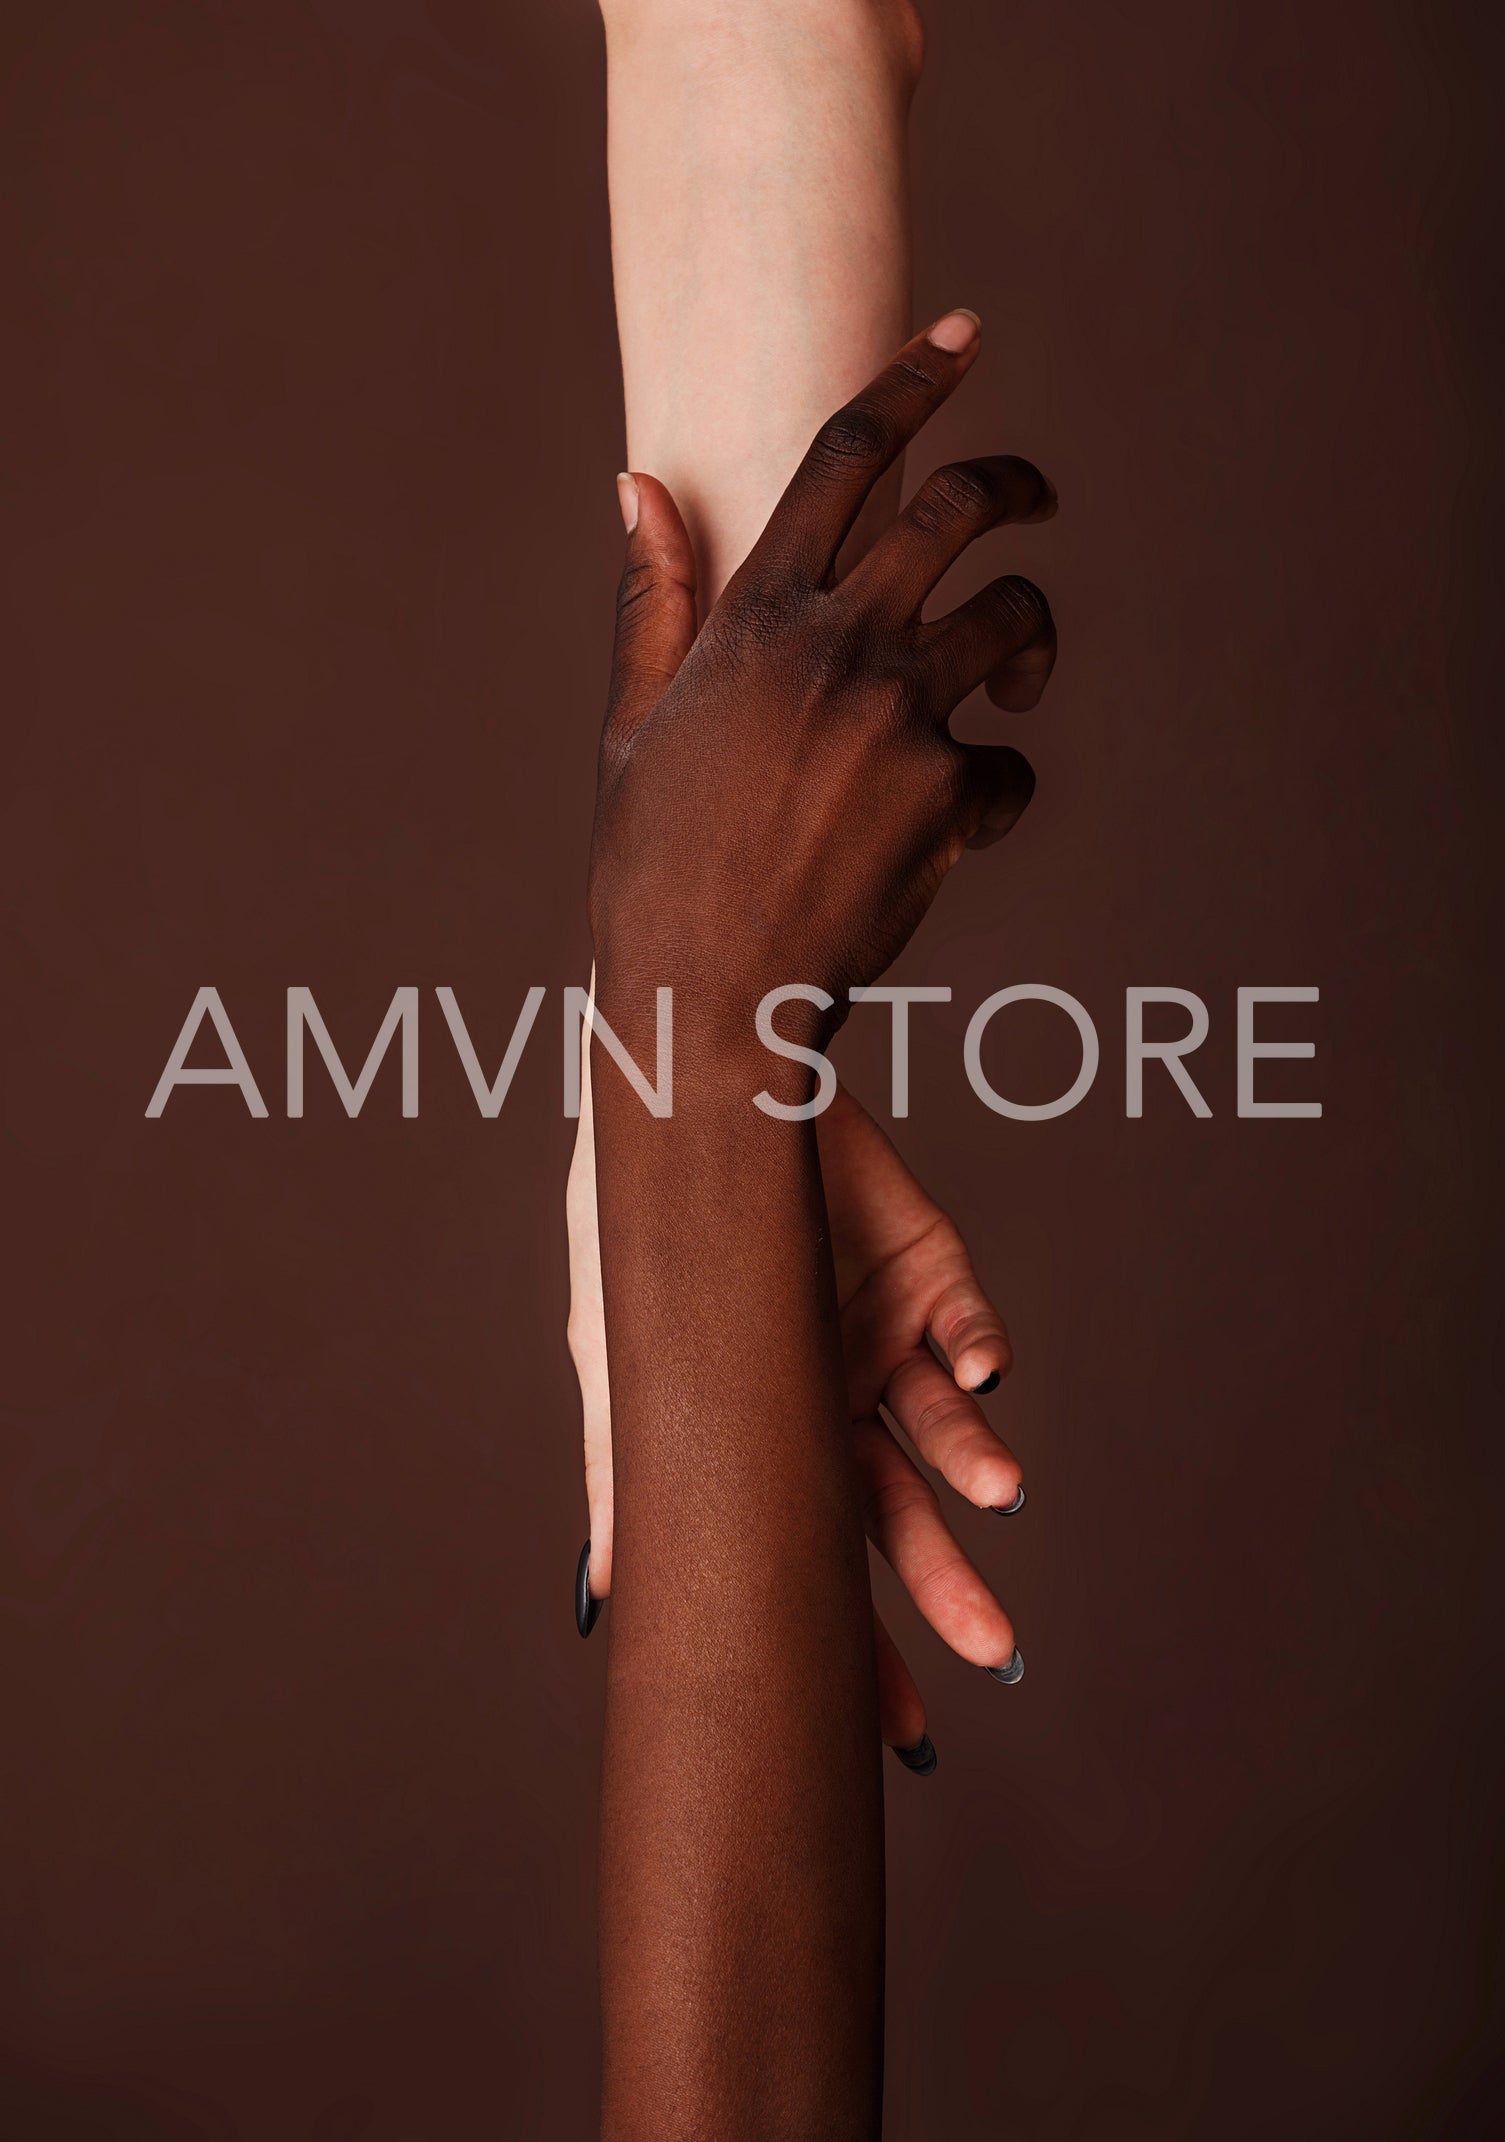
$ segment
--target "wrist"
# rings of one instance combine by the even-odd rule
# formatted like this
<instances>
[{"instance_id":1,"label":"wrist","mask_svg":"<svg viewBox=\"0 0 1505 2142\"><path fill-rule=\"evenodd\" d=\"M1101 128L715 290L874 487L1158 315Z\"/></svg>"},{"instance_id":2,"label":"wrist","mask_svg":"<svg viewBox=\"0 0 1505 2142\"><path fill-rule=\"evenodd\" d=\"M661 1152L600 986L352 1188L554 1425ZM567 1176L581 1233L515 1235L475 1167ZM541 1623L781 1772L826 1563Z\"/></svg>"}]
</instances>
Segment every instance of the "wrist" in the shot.
<instances>
[{"instance_id":1,"label":"wrist","mask_svg":"<svg viewBox=\"0 0 1505 2142\"><path fill-rule=\"evenodd\" d=\"M677 963L667 970L650 972L638 959L619 965L607 950L597 950L595 1002L601 1020L644 1077L672 1094L674 1115L720 1113L745 1121L761 1093L784 1107L807 1105L816 1089L816 1068L810 1053L825 1052L840 1016L836 1006L820 1006L804 988L788 996L781 987L760 1032L760 1009L769 992L760 979L730 974L723 965ZM806 1052L803 1057L786 1054L781 1044ZM597 1055L610 1046L597 1037Z\"/></svg>"}]
</instances>

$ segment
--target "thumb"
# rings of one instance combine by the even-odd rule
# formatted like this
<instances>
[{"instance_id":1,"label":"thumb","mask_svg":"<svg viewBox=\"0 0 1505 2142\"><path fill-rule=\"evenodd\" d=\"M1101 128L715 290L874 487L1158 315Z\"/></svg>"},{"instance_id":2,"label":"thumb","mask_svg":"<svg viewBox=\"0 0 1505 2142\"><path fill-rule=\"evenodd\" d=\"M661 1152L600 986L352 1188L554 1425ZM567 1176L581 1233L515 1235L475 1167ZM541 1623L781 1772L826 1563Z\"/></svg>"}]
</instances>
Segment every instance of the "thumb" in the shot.
<instances>
[{"instance_id":1,"label":"thumb","mask_svg":"<svg viewBox=\"0 0 1505 2142\"><path fill-rule=\"evenodd\" d=\"M621 474L616 481L628 538L626 559L618 593L608 725L617 741L626 744L672 680L694 640L696 629L696 570L693 550L678 508L666 486L650 475Z\"/></svg>"}]
</instances>

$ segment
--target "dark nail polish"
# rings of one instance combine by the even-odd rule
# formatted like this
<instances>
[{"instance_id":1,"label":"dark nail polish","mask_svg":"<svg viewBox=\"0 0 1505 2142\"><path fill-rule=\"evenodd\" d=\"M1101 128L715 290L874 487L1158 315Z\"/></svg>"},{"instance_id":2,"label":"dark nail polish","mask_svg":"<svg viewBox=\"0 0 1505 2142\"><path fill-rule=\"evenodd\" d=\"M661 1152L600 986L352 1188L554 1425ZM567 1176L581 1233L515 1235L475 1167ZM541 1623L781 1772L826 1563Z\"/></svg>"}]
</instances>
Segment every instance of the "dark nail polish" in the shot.
<instances>
[{"instance_id":1,"label":"dark nail polish","mask_svg":"<svg viewBox=\"0 0 1505 2142\"><path fill-rule=\"evenodd\" d=\"M1006 1517L1017 1514L1024 1508L1026 1500L1025 1490L1022 1484L1017 1489L1015 1496L1008 1506L990 1506L994 1514L998 1514Z\"/></svg>"},{"instance_id":2,"label":"dark nail polish","mask_svg":"<svg viewBox=\"0 0 1505 2142\"><path fill-rule=\"evenodd\" d=\"M937 1767L936 1752L927 1731L914 1746L907 1748L894 1748L893 1753L905 1768L918 1776L930 1776Z\"/></svg>"},{"instance_id":3,"label":"dark nail polish","mask_svg":"<svg viewBox=\"0 0 1505 2142\"><path fill-rule=\"evenodd\" d=\"M972 1395L986 1395L998 1388L1001 1380L1001 1372L995 1369L984 1381L972 1388Z\"/></svg>"},{"instance_id":4,"label":"dark nail polish","mask_svg":"<svg viewBox=\"0 0 1505 2142\"><path fill-rule=\"evenodd\" d=\"M591 1543L588 1539L582 1549L577 1568L575 1587L575 1613L578 1632L582 1639L588 1637L595 1625L604 1602L591 1596L589 1586L590 1558Z\"/></svg>"},{"instance_id":5,"label":"dark nail polish","mask_svg":"<svg viewBox=\"0 0 1505 2142\"><path fill-rule=\"evenodd\" d=\"M1011 1658L1005 1665L985 1669L992 1678L1005 1685L1016 1685L1024 1676L1024 1659L1016 1646Z\"/></svg>"}]
</instances>

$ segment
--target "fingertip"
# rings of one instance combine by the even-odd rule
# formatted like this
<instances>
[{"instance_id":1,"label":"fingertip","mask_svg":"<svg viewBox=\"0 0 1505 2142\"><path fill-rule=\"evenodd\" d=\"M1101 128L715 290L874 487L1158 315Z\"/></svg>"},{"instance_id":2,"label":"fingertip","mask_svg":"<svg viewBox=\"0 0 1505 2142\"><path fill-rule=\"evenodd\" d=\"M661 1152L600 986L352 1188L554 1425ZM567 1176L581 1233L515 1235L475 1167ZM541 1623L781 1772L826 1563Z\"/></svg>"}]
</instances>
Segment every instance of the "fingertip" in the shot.
<instances>
[{"instance_id":1,"label":"fingertip","mask_svg":"<svg viewBox=\"0 0 1505 2142\"><path fill-rule=\"evenodd\" d=\"M952 1373L959 1388L972 1396L986 1395L995 1390L1013 1363L1006 1343L995 1339L986 1339L962 1347L955 1357Z\"/></svg>"},{"instance_id":2,"label":"fingertip","mask_svg":"<svg viewBox=\"0 0 1505 2142\"><path fill-rule=\"evenodd\" d=\"M949 1289L932 1311L928 1332L950 1370L957 1387L970 1396L987 1395L1013 1367L1012 1347L1002 1317L969 1268L965 1285Z\"/></svg>"},{"instance_id":3,"label":"fingertip","mask_svg":"<svg viewBox=\"0 0 1505 2142\"><path fill-rule=\"evenodd\" d=\"M998 755L992 762L995 771L991 783L995 800L985 812L966 845L974 849L986 848L1010 832L1029 805L1036 786L1035 772L1029 761L1012 746L994 747Z\"/></svg>"},{"instance_id":4,"label":"fingertip","mask_svg":"<svg viewBox=\"0 0 1505 2142\"><path fill-rule=\"evenodd\" d=\"M1031 665L1027 668L1012 666L991 676L985 685L986 696L993 705L1004 712L1022 714L1034 711L1043 699L1053 666L1053 662L1040 666Z\"/></svg>"},{"instance_id":5,"label":"fingertip","mask_svg":"<svg viewBox=\"0 0 1505 2142\"><path fill-rule=\"evenodd\" d=\"M1037 469L1041 493L1039 502L1024 518L1025 524L1033 524L1047 521L1053 518L1059 509L1059 498L1054 484Z\"/></svg>"},{"instance_id":6,"label":"fingertip","mask_svg":"<svg viewBox=\"0 0 1505 2142\"><path fill-rule=\"evenodd\" d=\"M1036 785L1036 774L1032 764L1017 748L1006 745L1000 748L1008 757L1009 763L1007 784L1011 801L1015 802L1018 810L1022 810L1032 798Z\"/></svg>"},{"instance_id":7,"label":"fingertip","mask_svg":"<svg viewBox=\"0 0 1505 2142\"><path fill-rule=\"evenodd\" d=\"M943 1633L955 1652L968 1663L991 1671L1000 1659L1007 1660L1016 1648L1014 1627L1007 1611L991 1592L986 1592L986 1606L973 1616L971 1624L965 1632Z\"/></svg>"},{"instance_id":8,"label":"fingertip","mask_svg":"<svg viewBox=\"0 0 1505 2142\"><path fill-rule=\"evenodd\" d=\"M694 551L674 494L662 480L643 471L626 472L619 480L619 495L624 479L632 493L632 510L623 502L624 527L630 520L629 537L669 578L692 596L696 595L698 575Z\"/></svg>"},{"instance_id":9,"label":"fingertip","mask_svg":"<svg viewBox=\"0 0 1505 2142\"><path fill-rule=\"evenodd\" d=\"M590 1561L590 1585L593 1597L604 1602L612 1590L614 1532L611 1477L608 1473L599 1483L600 1491L598 1498L587 1497L590 1535L587 1545Z\"/></svg>"},{"instance_id":10,"label":"fingertip","mask_svg":"<svg viewBox=\"0 0 1505 2142\"><path fill-rule=\"evenodd\" d=\"M1005 713L1021 715L1033 713L1039 706L1044 694L1044 684L1032 681L1022 683L1012 682L988 691L987 696L994 706Z\"/></svg>"},{"instance_id":11,"label":"fingertip","mask_svg":"<svg viewBox=\"0 0 1505 2142\"><path fill-rule=\"evenodd\" d=\"M981 321L977 313L966 307L958 307L941 316L926 330L925 339L946 354L959 357L971 354L981 343Z\"/></svg>"},{"instance_id":12,"label":"fingertip","mask_svg":"<svg viewBox=\"0 0 1505 2142\"><path fill-rule=\"evenodd\" d=\"M618 472L616 479L618 498L626 535L630 538L636 533L640 512L640 494L638 482L630 472Z\"/></svg>"},{"instance_id":13,"label":"fingertip","mask_svg":"<svg viewBox=\"0 0 1505 2142\"><path fill-rule=\"evenodd\" d=\"M574 1602L577 1631L582 1640L590 1635L599 1617L604 1602L591 1591L591 1542L588 1538L582 1549L577 1565Z\"/></svg>"},{"instance_id":14,"label":"fingertip","mask_svg":"<svg viewBox=\"0 0 1505 2142\"><path fill-rule=\"evenodd\" d=\"M925 1777L932 1775L938 1766L935 1748L927 1732L922 1732L916 1742L911 1745L893 1747L892 1751L899 1762L914 1775Z\"/></svg>"},{"instance_id":15,"label":"fingertip","mask_svg":"<svg viewBox=\"0 0 1505 2142\"><path fill-rule=\"evenodd\" d=\"M1041 634L1033 643L1020 649L995 669L985 682L986 695L995 706L1006 712L1025 713L1033 710L1039 703L1049 682L1057 660L1058 642L1053 620L1047 616Z\"/></svg>"},{"instance_id":16,"label":"fingertip","mask_svg":"<svg viewBox=\"0 0 1505 2142\"><path fill-rule=\"evenodd\" d=\"M968 1499L977 1510L988 1514L1015 1515L1024 1507L1025 1498L1020 1467L1010 1452L1003 1447L998 1454L975 1468L968 1482Z\"/></svg>"}]
</instances>

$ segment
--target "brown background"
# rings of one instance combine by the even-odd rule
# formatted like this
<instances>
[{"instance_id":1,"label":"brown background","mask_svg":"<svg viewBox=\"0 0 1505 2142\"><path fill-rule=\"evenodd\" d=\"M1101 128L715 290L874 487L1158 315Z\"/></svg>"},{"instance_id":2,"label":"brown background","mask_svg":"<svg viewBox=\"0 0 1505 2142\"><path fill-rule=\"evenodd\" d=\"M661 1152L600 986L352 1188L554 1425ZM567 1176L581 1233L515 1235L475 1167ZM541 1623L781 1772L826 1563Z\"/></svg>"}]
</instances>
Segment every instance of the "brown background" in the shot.
<instances>
[{"instance_id":1,"label":"brown background","mask_svg":"<svg viewBox=\"0 0 1505 2142\"><path fill-rule=\"evenodd\" d=\"M567 1601L584 1519L565 1321L557 989L586 971L580 888L614 573L620 420L607 255L599 27L586 0L56 0L6 10L8 606L6 1104L13 1317L3 1400L5 2142L385 2142L586 2136L593 2109L592 1822L605 1644L577 1642ZM1057 478L1060 520L993 546L1050 588L1065 648L1047 711L1013 728L1040 770L1038 803L1009 846L957 875L904 967L957 995L919 1023L909 1154L967 1232L1011 1319L1021 1362L997 1409L1029 1469L1028 1517L957 1522L1017 1615L1030 1678L1000 1691L892 1611L927 1688L942 1768L928 1785L890 1769L892 2137L1471 2136L1496 2106L1498 1865L1497 1304L1482 1271L1498 1079L1484 893L1496 804L1491 324L1498 61L1464 11L1372 3L930 0L916 167L920 315L965 300L989 322L987 359L924 452L1017 447ZM1034 1127L988 1116L962 1083L961 1034L982 995L1019 979L1071 988L1099 1020L1104 1069L1074 1116ZM421 1119L400 1121L394 1061L353 1124L318 1073L302 1123L281 1114L283 991L311 984L350 1062L403 982L425 990ZM1208 999L1204 1123L1153 1077L1143 1122L1123 1118L1122 989L1170 981ZM1234 987L1315 982L1322 1005L1265 1019L1320 1051L1261 1083L1325 1102L1321 1123L1240 1123L1233 1112ZM180 1092L159 1124L142 1112L195 990L218 985L274 1111L252 1123L233 1092ZM451 983L491 1064L531 981L554 991L502 1119L477 1116L431 995ZM1047 1015L999 1036L999 1082L1042 1098L1065 1055ZM852 1028L846 1054L859 1091L885 1092L876 1029Z\"/></svg>"}]
</instances>

